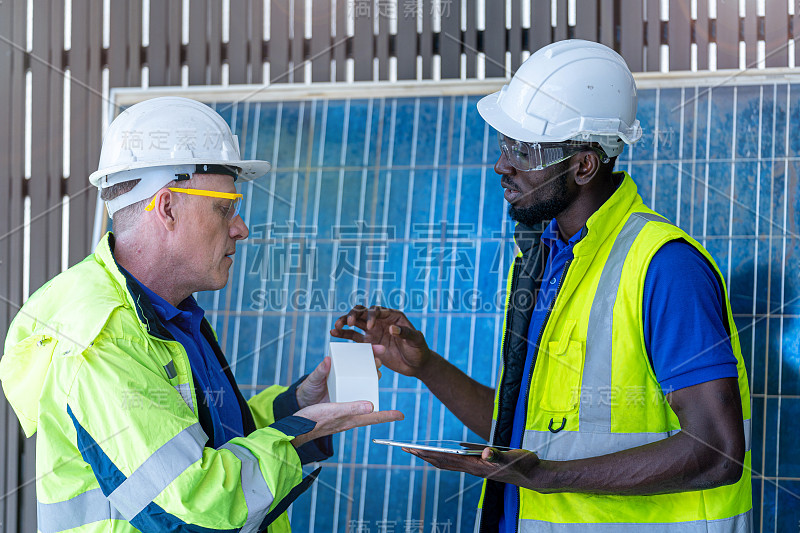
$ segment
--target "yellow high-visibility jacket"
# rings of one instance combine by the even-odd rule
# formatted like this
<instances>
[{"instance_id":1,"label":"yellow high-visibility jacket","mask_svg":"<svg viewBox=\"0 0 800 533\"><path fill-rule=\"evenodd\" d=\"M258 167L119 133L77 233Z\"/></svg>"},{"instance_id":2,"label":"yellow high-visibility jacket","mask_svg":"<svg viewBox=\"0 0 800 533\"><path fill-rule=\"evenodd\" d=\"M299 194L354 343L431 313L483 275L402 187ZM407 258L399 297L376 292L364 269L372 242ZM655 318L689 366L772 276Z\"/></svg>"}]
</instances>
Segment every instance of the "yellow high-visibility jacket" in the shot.
<instances>
[{"instance_id":1,"label":"yellow high-visibility jacket","mask_svg":"<svg viewBox=\"0 0 800 533\"><path fill-rule=\"evenodd\" d=\"M681 238L699 250L712 266L724 291L726 287L721 274L707 251L691 237L644 205L631 178L626 173L616 192L587 222L582 239L574 246L574 257L565 267L555 301L538 340L535 364L529 383L521 383L528 345L527 334L542 263L538 236L518 225L516 237L520 252L510 270L502 351L504 361L493 412L492 441L494 445L509 445L517 399L521 393L527 398L523 448L536 451L542 460L573 460L609 454L667 438L681 430L678 419L668 404L650 364L645 347L642 315L644 284L649 263L661 245ZM505 517L521 532L554 532L707 532L750 531L752 505L750 463L750 394L736 328L726 292L727 327L736 360L745 431L746 452L742 477L733 484L705 490L646 496L599 495L575 493L546 494L518 488L519 506L518 517ZM503 484L487 480L483 487L476 531L495 531L502 510Z\"/></svg>"},{"instance_id":2,"label":"yellow high-visibility jacket","mask_svg":"<svg viewBox=\"0 0 800 533\"><path fill-rule=\"evenodd\" d=\"M169 335L138 286L121 271L113 257L113 234L107 234L90 257L49 281L28 300L10 326L0 367L3 390L28 437L38 432L36 453L38 530L47 533L66 530L79 532L180 531L289 531L285 508L313 481L316 473L303 479L300 459L290 440L314 427L314 422L296 416L274 421L273 401L286 387L273 386L245 402L227 370L240 403L246 436L233 439L217 449L207 446L209 436L201 423L204 405L199 402L185 348ZM211 326L204 319L202 329L218 356L222 356Z\"/></svg>"}]
</instances>

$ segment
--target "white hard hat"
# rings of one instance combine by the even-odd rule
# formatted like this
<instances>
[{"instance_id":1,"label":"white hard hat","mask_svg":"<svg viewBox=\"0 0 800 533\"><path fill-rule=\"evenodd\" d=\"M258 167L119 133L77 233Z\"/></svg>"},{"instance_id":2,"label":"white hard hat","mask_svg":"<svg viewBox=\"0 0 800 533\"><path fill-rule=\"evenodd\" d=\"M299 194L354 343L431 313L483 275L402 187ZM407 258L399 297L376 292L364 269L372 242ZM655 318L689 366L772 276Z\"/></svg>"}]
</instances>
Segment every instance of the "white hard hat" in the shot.
<instances>
[{"instance_id":1,"label":"white hard hat","mask_svg":"<svg viewBox=\"0 0 800 533\"><path fill-rule=\"evenodd\" d=\"M109 126L103 141L98 168L89 178L91 184L101 188L136 179L142 180L132 190L107 203L110 213L149 197L180 174L209 173L214 169L227 169L226 173L246 181L260 177L269 171L271 165L265 161L241 159L238 140L222 117L208 106L197 101L180 97L158 97L138 103L123 111Z\"/></svg>"},{"instance_id":2,"label":"white hard hat","mask_svg":"<svg viewBox=\"0 0 800 533\"><path fill-rule=\"evenodd\" d=\"M581 40L566 40L550 44L538 50L521 65L508 84L499 91L482 98L477 105L479 113L492 127L508 137L525 142L559 142L573 139L599 143L609 157L621 154L623 143L631 144L641 138L642 130L636 117L637 97L634 79L623 58L611 49L599 43Z\"/></svg>"}]
</instances>

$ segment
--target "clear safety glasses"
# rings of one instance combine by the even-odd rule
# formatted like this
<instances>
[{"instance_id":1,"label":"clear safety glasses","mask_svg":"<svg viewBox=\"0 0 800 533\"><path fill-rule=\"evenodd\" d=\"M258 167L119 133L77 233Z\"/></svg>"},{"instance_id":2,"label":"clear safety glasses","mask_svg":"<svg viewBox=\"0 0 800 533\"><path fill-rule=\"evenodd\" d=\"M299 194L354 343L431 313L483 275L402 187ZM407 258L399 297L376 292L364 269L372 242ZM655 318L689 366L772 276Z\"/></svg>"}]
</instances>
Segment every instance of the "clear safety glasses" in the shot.
<instances>
[{"instance_id":1,"label":"clear safety glasses","mask_svg":"<svg viewBox=\"0 0 800 533\"><path fill-rule=\"evenodd\" d=\"M226 204L225 213L225 217L230 220L236 217L239 213L241 205L243 199L243 195L238 193L228 193L215 191L196 189L174 188L169 187L168 190L192 195L209 197L230 200L230 205ZM153 210L155 205L155 195L145 209L147 211Z\"/></svg>"},{"instance_id":2,"label":"clear safety glasses","mask_svg":"<svg viewBox=\"0 0 800 533\"><path fill-rule=\"evenodd\" d=\"M607 155L600 149L584 143L573 141L567 141L560 143L532 143L515 140L498 132L498 140L502 153L513 167L521 171L538 171L565 160L577 153L586 150L594 151L604 163L608 161Z\"/></svg>"}]
</instances>

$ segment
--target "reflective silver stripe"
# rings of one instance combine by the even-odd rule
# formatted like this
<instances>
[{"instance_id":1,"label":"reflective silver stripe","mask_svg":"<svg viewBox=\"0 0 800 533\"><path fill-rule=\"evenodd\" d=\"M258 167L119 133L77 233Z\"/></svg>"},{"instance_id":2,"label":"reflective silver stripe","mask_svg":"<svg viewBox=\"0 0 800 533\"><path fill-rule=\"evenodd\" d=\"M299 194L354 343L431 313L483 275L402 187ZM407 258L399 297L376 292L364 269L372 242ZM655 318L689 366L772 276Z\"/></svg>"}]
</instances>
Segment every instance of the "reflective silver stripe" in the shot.
<instances>
[{"instance_id":1,"label":"reflective silver stripe","mask_svg":"<svg viewBox=\"0 0 800 533\"><path fill-rule=\"evenodd\" d=\"M542 460L573 460L599 456L643 445L661 440L679 432L680 430L656 433L613 433L578 431L563 431L556 433L547 431L525 430L522 447L528 450L535 451ZM746 451L751 451L751 419L743 420Z\"/></svg>"},{"instance_id":2,"label":"reflective silver stripe","mask_svg":"<svg viewBox=\"0 0 800 533\"><path fill-rule=\"evenodd\" d=\"M248 511L247 521L241 529L243 533L256 532L268 513L274 498L261 472L258 460L248 448L232 443L228 443L218 448L230 450L241 462L241 483Z\"/></svg>"},{"instance_id":3,"label":"reflective silver stripe","mask_svg":"<svg viewBox=\"0 0 800 533\"><path fill-rule=\"evenodd\" d=\"M194 409L192 397L192 392L190 388L188 383L176 385L174 387L179 393L182 397L185 402L194 413Z\"/></svg>"},{"instance_id":4,"label":"reflective silver stripe","mask_svg":"<svg viewBox=\"0 0 800 533\"><path fill-rule=\"evenodd\" d=\"M656 214L643 212L633 213L632 216L634 216L645 219L648 221L659 222L665 223L674 226L674 224L665 218L661 216Z\"/></svg>"},{"instance_id":5,"label":"reflective silver stripe","mask_svg":"<svg viewBox=\"0 0 800 533\"><path fill-rule=\"evenodd\" d=\"M752 529L752 511L747 512L730 518L708 521L702 520L685 522L665 523L552 523L535 520L520 519L518 530L521 533L571 533L575 532L608 533L628 532L637 533L644 531L648 533L750 533Z\"/></svg>"},{"instance_id":6,"label":"reflective silver stripe","mask_svg":"<svg viewBox=\"0 0 800 533\"><path fill-rule=\"evenodd\" d=\"M579 431L562 431L555 433L547 431L526 430L523 439L523 448L537 453L541 459L559 461L580 459L599 456L655 442L666 438L679 431L652 433L614 433Z\"/></svg>"},{"instance_id":7,"label":"reflective silver stripe","mask_svg":"<svg viewBox=\"0 0 800 533\"><path fill-rule=\"evenodd\" d=\"M629 218L615 240L600 277L597 290L591 307L588 324L585 359L581 395L586 398L603 398L601 392L611 387L613 311L619 287L624 263L635 240L648 221L644 214L634 213ZM579 419L580 430L610 432L611 420L611 402L581 401Z\"/></svg>"},{"instance_id":8,"label":"reflective silver stripe","mask_svg":"<svg viewBox=\"0 0 800 533\"><path fill-rule=\"evenodd\" d=\"M751 444L752 424L751 419L745 419L743 422L744 427L745 447L745 452L751 451Z\"/></svg>"},{"instance_id":9,"label":"reflective silver stripe","mask_svg":"<svg viewBox=\"0 0 800 533\"><path fill-rule=\"evenodd\" d=\"M37 502L37 512L38 530L43 533L54 533L79 527L83 525L104 520L126 520L110 503L99 488L87 491L66 501L54 503L47 503Z\"/></svg>"},{"instance_id":10,"label":"reflective silver stripe","mask_svg":"<svg viewBox=\"0 0 800 533\"><path fill-rule=\"evenodd\" d=\"M163 445L151 455L121 484L107 498L128 520L133 519L188 467L202 458L203 447L208 439L200 424L196 423L184 429Z\"/></svg>"},{"instance_id":11,"label":"reflective silver stripe","mask_svg":"<svg viewBox=\"0 0 800 533\"><path fill-rule=\"evenodd\" d=\"M478 533L480 532L480 528L482 516L482 508L478 508L476 514L476 518L474 526L474 533Z\"/></svg>"},{"instance_id":12,"label":"reflective silver stripe","mask_svg":"<svg viewBox=\"0 0 800 533\"><path fill-rule=\"evenodd\" d=\"M492 420L491 427L489 443L493 443L494 441L494 437L496 429L497 424L497 420L493 418Z\"/></svg>"}]
</instances>

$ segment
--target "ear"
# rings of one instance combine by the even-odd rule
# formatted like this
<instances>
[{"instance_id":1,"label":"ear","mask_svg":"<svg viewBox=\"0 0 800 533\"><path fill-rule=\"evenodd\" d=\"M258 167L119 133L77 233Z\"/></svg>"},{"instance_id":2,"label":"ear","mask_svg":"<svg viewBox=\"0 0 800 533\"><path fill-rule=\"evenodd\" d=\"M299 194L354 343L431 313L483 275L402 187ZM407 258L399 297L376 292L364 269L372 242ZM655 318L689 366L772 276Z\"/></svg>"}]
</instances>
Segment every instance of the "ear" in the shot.
<instances>
[{"instance_id":1,"label":"ear","mask_svg":"<svg viewBox=\"0 0 800 533\"><path fill-rule=\"evenodd\" d=\"M177 215L175 201L178 197L169 190L165 188L157 192L155 196L155 202L153 210L150 212L151 216L155 216L167 231L174 231L177 221Z\"/></svg>"},{"instance_id":2,"label":"ear","mask_svg":"<svg viewBox=\"0 0 800 533\"><path fill-rule=\"evenodd\" d=\"M575 176L575 184L582 186L586 185L599 173L600 167L600 161L599 157L594 151L586 150L576 155L578 165Z\"/></svg>"}]
</instances>

